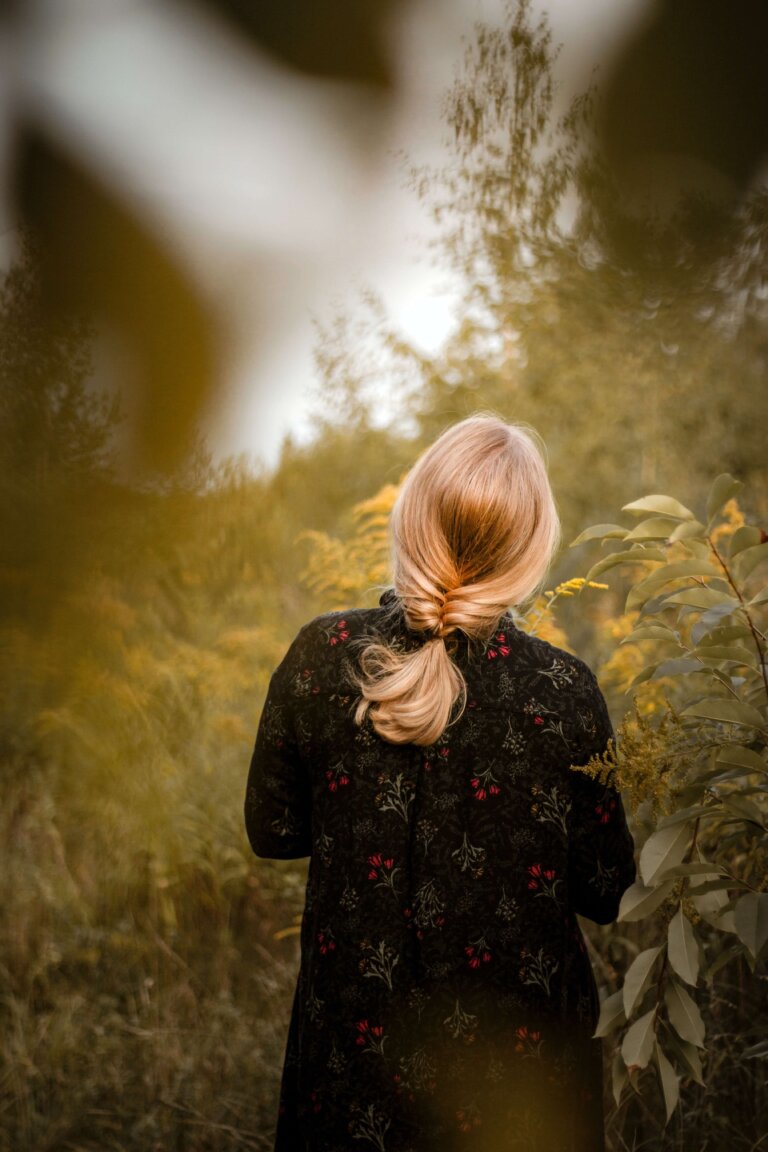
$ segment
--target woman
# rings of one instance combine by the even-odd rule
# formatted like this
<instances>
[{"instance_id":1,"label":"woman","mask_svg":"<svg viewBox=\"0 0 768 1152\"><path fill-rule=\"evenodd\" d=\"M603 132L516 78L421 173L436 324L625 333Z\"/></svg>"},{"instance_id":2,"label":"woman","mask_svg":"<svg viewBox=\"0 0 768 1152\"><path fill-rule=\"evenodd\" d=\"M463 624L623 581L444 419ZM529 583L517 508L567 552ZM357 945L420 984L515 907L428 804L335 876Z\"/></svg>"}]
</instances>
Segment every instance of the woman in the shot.
<instances>
[{"instance_id":1,"label":"woman","mask_svg":"<svg viewBox=\"0 0 768 1152\"><path fill-rule=\"evenodd\" d=\"M509 612L541 588L561 531L542 455L532 434L492 416L477 415L452 426L421 456L402 487L391 518L394 581L377 608L328 613L302 628L271 680L249 773L244 818L256 854L278 858L311 857L301 936L301 962L286 1051L275 1145L277 1152L338 1152L369 1147L384 1152L497 1152L599 1152L603 1147L601 1040L593 1039L598 1013L597 989L575 912L604 925L615 920L621 895L635 877L633 846L619 792L569 768L605 751L613 730L595 676L581 660L520 629Z\"/></svg>"}]
</instances>

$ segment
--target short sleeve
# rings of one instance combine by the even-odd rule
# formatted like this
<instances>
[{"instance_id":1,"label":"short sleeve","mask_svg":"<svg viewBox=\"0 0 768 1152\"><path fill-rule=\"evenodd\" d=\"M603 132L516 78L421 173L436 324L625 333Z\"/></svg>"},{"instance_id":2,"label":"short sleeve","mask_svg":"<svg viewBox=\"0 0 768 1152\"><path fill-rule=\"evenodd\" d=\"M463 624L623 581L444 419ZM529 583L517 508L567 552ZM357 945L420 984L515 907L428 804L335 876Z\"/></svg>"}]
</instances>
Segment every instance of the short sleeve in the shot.
<instances>
[{"instance_id":1,"label":"short sleeve","mask_svg":"<svg viewBox=\"0 0 768 1152\"><path fill-rule=\"evenodd\" d=\"M254 852L261 857L289 859L311 855L311 789L309 775L299 747L296 728L297 695L295 685L303 629L293 642L281 663L272 675L259 723L248 775L244 811L247 835Z\"/></svg>"},{"instance_id":2,"label":"short sleeve","mask_svg":"<svg viewBox=\"0 0 768 1152\"><path fill-rule=\"evenodd\" d=\"M609 776L606 785L583 772L571 770L571 808L568 820L569 835L568 860L570 902L575 912L601 924L608 924L616 919L622 895L636 878L633 838L628 827L621 795ZM594 755L602 754L615 738L606 703L593 672L584 665L583 692L577 704L576 719L577 726L571 764L585 765Z\"/></svg>"}]
</instances>

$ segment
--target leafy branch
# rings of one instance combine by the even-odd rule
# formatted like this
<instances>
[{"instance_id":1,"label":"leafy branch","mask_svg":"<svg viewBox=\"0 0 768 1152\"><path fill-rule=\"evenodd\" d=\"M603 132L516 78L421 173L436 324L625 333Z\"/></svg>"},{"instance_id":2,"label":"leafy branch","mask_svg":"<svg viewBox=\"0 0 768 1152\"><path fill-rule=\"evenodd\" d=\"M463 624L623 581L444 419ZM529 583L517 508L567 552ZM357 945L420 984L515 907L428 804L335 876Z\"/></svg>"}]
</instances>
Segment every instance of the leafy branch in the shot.
<instances>
[{"instance_id":1,"label":"leafy branch","mask_svg":"<svg viewBox=\"0 0 768 1152\"><path fill-rule=\"evenodd\" d=\"M664 703L644 717L636 704L619 726L619 744L581 769L602 778L612 773L618 786L628 791L639 836L646 832L639 856L639 879L623 894L619 922L649 921L660 943L637 953L620 987L603 999L595 1036L616 1035L612 1085L618 1109L627 1082L639 1092L639 1076L654 1063L664 1099L667 1123L678 1104L681 1079L690 1078L704 1084L700 1053L705 1047L705 1025L694 995L702 972L709 983L722 966L741 955L753 972L768 944L768 898L765 863L768 853L768 813L765 802L768 689L762 616L768 606L763 566L768 557L767 533L755 525L729 523L725 512L743 485L726 473L713 481L702 520L673 497L655 493L624 506L623 511L641 519L633 528L608 523L587 528L573 543L598 540L619 546L590 567L585 584L615 567L646 572L628 588L625 611L634 615L631 631L620 643L637 645L641 667L629 690L654 680L665 684ZM715 935L697 930L702 923L716 929Z\"/></svg>"}]
</instances>

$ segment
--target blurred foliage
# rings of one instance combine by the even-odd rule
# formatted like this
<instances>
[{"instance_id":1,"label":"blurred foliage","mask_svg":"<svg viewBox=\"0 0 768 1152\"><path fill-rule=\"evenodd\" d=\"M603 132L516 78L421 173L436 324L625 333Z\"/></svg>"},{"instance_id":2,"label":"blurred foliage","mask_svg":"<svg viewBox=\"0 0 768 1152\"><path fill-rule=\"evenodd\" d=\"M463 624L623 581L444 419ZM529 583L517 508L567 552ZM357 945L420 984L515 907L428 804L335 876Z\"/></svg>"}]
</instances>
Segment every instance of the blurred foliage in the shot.
<instances>
[{"instance_id":1,"label":"blurred foliage","mask_svg":"<svg viewBox=\"0 0 768 1152\"><path fill-rule=\"evenodd\" d=\"M124 352L118 370L132 401L131 449L134 467L169 474L182 467L206 408L218 393L220 356L226 352L222 319L217 313L215 277L201 280L192 274L186 254L169 238L168 229L111 139L87 144L92 127L75 107L45 111L23 97L9 102L10 199L19 218L40 236L40 279L45 312L61 326L86 311L121 342ZM211 18L211 37L191 35L190 46L204 75L207 53L222 52L219 24L228 23L237 35L229 48L233 59L240 54L257 71L264 51L303 76L337 83L338 101L334 125L343 132L358 124L364 111L368 146L376 141L399 78L392 57L391 27L401 0L380 0L374 5L338 0L179 0L174 16L180 37L187 35L185 16ZM29 0L15 0L7 34L21 43L12 46L34 59L58 38L57 15ZM107 121L116 117L118 139L124 134L123 113L107 96ZM172 67L166 74L150 76L150 83L173 86L175 79ZM131 52L135 46L129 32L121 50ZM275 179L266 164L265 179ZM11 88L21 80L11 75ZM143 26L140 12L135 27Z\"/></svg>"},{"instance_id":2,"label":"blurred foliage","mask_svg":"<svg viewBox=\"0 0 768 1152\"><path fill-rule=\"evenodd\" d=\"M352 603L363 603L370 598L371 591L383 589L390 574L389 516L398 493L398 488L388 484L372 498L355 504L352 511L355 528L349 541L342 541L324 532L309 530L301 534L299 539L308 541L311 547L307 565L301 577L308 587L333 601L333 608L342 609Z\"/></svg>"},{"instance_id":3,"label":"blurred foliage","mask_svg":"<svg viewBox=\"0 0 768 1152\"><path fill-rule=\"evenodd\" d=\"M663 216L675 211L681 199L697 203L688 216L697 261L707 261L727 230L734 208L750 192L768 153L768 130L764 116L755 113L768 103L768 82L761 48L768 35L768 10L761 0L744 0L736 5L723 5L714 0L657 0L619 46L609 66L600 127L604 148L624 199L639 209L630 219L636 234L642 235L648 215ZM620 247L624 238L619 230L612 240Z\"/></svg>"}]
</instances>

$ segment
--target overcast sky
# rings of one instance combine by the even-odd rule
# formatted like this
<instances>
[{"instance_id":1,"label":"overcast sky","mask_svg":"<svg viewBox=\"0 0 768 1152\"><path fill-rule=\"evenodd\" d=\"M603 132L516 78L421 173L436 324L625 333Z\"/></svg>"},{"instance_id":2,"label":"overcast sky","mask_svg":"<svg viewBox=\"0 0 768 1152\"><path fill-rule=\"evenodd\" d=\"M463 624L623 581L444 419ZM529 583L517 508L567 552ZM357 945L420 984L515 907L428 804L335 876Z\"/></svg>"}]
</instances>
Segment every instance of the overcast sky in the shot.
<instances>
[{"instance_id":1,"label":"overcast sky","mask_svg":"<svg viewBox=\"0 0 768 1152\"><path fill-rule=\"evenodd\" d=\"M340 308L354 308L358 289L369 285L382 295L394 320L411 339L430 351L443 339L455 316L452 287L426 250L431 225L424 208L406 187L398 154L404 150L415 163L439 162L445 151L440 105L476 19L499 20L502 4L496 0L408 0L393 35L397 75L396 95L378 132L373 134L363 99L348 100L338 85L300 78L265 57L254 60L226 30L202 15L145 0L36 0L23 46L13 54L19 89L32 113L61 132L160 227L201 284L228 329L228 351L222 370L224 385L208 438L217 455L243 451L273 464L285 433L305 437L313 383L314 317L325 322ZM562 102L588 82L592 69L646 7L645 0L537 0L536 10L549 12L556 42L564 43L559 78ZM0 151L7 138L7 118L0 128Z\"/></svg>"}]
</instances>

